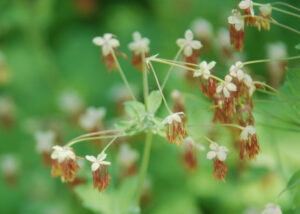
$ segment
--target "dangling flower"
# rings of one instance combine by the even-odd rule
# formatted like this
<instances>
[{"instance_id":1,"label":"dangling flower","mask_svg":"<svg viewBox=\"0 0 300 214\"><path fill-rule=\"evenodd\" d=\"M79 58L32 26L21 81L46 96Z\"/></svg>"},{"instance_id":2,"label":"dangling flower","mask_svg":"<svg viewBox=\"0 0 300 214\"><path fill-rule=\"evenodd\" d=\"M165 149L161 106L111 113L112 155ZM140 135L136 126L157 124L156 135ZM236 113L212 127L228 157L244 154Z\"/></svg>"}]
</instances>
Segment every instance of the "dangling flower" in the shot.
<instances>
[{"instance_id":1,"label":"dangling flower","mask_svg":"<svg viewBox=\"0 0 300 214\"><path fill-rule=\"evenodd\" d=\"M251 96L252 96L256 89L255 84L253 84L253 81L250 75L249 74L245 74L243 79L243 83L247 86L248 90L248 95Z\"/></svg>"},{"instance_id":2,"label":"dangling flower","mask_svg":"<svg viewBox=\"0 0 300 214\"><path fill-rule=\"evenodd\" d=\"M53 151L51 155L52 163L52 168L51 173L52 177L56 177L61 176L62 183L63 182L71 182L75 180L76 173L79 169L80 168L77 162L76 161L76 156L73 150L69 147L53 146L54 151Z\"/></svg>"},{"instance_id":3,"label":"dangling flower","mask_svg":"<svg viewBox=\"0 0 300 214\"><path fill-rule=\"evenodd\" d=\"M200 83L202 91L206 97L211 98L214 96L214 95L216 91L216 80L213 78L211 78L211 74L216 63L215 61L208 63L206 61L202 61L199 66L199 69L196 73L195 71L193 77L201 77L200 79ZM204 82L204 80L207 80L207 82Z\"/></svg>"},{"instance_id":4,"label":"dangling flower","mask_svg":"<svg viewBox=\"0 0 300 214\"><path fill-rule=\"evenodd\" d=\"M36 150L41 154L42 154L43 159L43 163L47 166L51 165L51 152L52 148L56 141L56 137L55 132L54 132L50 130L48 131L43 131L45 132L39 131L35 133L35 138L37 143L36 146Z\"/></svg>"},{"instance_id":5,"label":"dangling flower","mask_svg":"<svg viewBox=\"0 0 300 214\"><path fill-rule=\"evenodd\" d=\"M254 16L253 4L252 0L243 0L239 3L239 7L242 11L242 14L246 16L250 16L248 17L246 17L245 20L246 25L254 26L256 22L256 18Z\"/></svg>"},{"instance_id":6,"label":"dangling flower","mask_svg":"<svg viewBox=\"0 0 300 214\"><path fill-rule=\"evenodd\" d=\"M199 55L199 50L202 46L201 42L196 40L193 40L194 36L191 30L187 30L185 33L185 38L181 38L177 40L177 44L183 51L184 60L185 62L197 64L198 59Z\"/></svg>"},{"instance_id":7,"label":"dangling flower","mask_svg":"<svg viewBox=\"0 0 300 214\"><path fill-rule=\"evenodd\" d=\"M225 60L231 59L233 52L232 47L230 41L230 34L228 30L224 28L222 28L218 30L217 38L218 40L218 46L219 46L221 50L222 56L224 59Z\"/></svg>"},{"instance_id":8,"label":"dangling flower","mask_svg":"<svg viewBox=\"0 0 300 214\"><path fill-rule=\"evenodd\" d=\"M260 12L259 15L260 18L256 21L258 21L257 26L259 31L261 28L261 27L265 30L270 30L270 20L269 20L271 16L272 11L272 7L271 4L264 4L264 5L259 7Z\"/></svg>"},{"instance_id":9,"label":"dangling flower","mask_svg":"<svg viewBox=\"0 0 300 214\"><path fill-rule=\"evenodd\" d=\"M7 185L11 185L11 186L15 185L18 179L18 173L20 169L20 162L17 156L16 156L12 154L4 154L0 159L0 169L5 181Z\"/></svg>"},{"instance_id":10,"label":"dangling flower","mask_svg":"<svg viewBox=\"0 0 300 214\"><path fill-rule=\"evenodd\" d=\"M102 107L97 108L93 107L89 107L86 111L85 114L82 115L79 120L80 126L87 131L99 131L103 125L103 118L105 117L106 113L106 109Z\"/></svg>"},{"instance_id":11,"label":"dangling flower","mask_svg":"<svg viewBox=\"0 0 300 214\"><path fill-rule=\"evenodd\" d=\"M166 125L167 125L166 130L166 134L167 140L171 143L175 143L179 146L182 144L183 140L187 133L185 129L185 124L183 119L184 117L184 113L182 112L177 112L168 116L164 119L162 123Z\"/></svg>"},{"instance_id":12,"label":"dangling flower","mask_svg":"<svg viewBox=\"0 0 300 214\"><path fill-rule=\"evenodd\" d=\"M231 93L229 92L233 92L237 91L237 88L235 84L230 81L232 81L232 77L230 75L226 75L225 78L225 82L218 86L216 90L218 94L222 92L225 98L227 98L231 97Z\"/></svg>"},{"instance_id":13,"label":"dangling flower","mask_svg":"<svg viewBox=\"0 0 300 214\"><path fill-rule=\"evenodd\" d=\"M212 26L210 22L204 19L198 18L200 19L196 19L192 24L192 28L191 26L193 32L195 33L195 37L199 40L203 42L205 48L210 46L211 40L213 36L213 31Z\"/></svg>"},{"instance_id":14,"label":"dangling flower","mask_svg":"<svg viewBox=\"0 0 300 214\"><path fill-rule=\"evenodd\" d=\"M114 38L113 39L114 35L109 33L105 33L103 37L96 37L93 39L93 43L98 46L101 46L102 48L102 53L103 55L102 60L107 67L107 68L109 72L112 68L117 69L117 65L114 59L112 52L114 51L114 52L117 58L116 48L121 45L120 44L118 40Z\"/></svg>"},{"instance_id":15,"label":"dangling flower","mask_svg":"<svg viewBox=\"0 0 300 214\"><path fill-rule=\"evenodd\" d=\"M244 71L242 70L243 66L243 63L240 61L237 62L233 65L230 67L230 75L235 78L237 78L238 81L241 81L244 77Z\"/></svg>"},{"instance_id":16,"label":"dangling flower","mask_svg":"<svg viewBox=\"0 0 300 214\"><path fill-rule=\"evenodd\" d=\"M262 214L282 214L282 212L280 206L276 205L277 204L268 203L265 207L265 208L262 212Z\"/></svg>"},{"instance_id":17,"label":"dangling flower","mask_svg":"<svg viewBox=\"0 0 300 214\"><path fill-rule=\"evenodd\" d=\"M259 152L260 148L257 141L257 137L255 128L252 126L246 126L241 133L241 145L240 158L243 159L245 153L246 153L250 160L251 159L255 158L256 156Z\"/></svg>"},{"instance_id":18,"label":"dangling flower","mask_svg":"<svg viewBox=\"0 0 300 214\"><path fill-rule=\"evenodd\" d=\"M213 167L214 165L214 176L216 180L221 180L225 181L226 175L228 171L228 169L226 163L227 154L226 154L229 150L224 146L219 146L216 142L210 144L210 146L211 152L210 150L207 154L207 159L215 161L214 162Z\"/></svg>"},{"instance_id":19,"label":"dangling flower","mask_svg":"<svg viewBox=\"0 0 300 214\"><path fill-rule=\"evenodd\" d=\"M106 166L111 164L110 162L106 161L105 160L107 156L108 155L102 152L97 157L87 155L86 158L88 161L92 162L91 168L93 176L93 184L94 188L98 188L99 192L103 192L109 185L109 183L110 177L107 169Z\"/></svg>"},{"instance_id":20,"label":"dangling flower","mask_svg":"<svg viewBox=\"0 0 300 214\"><path fill-rule=\"evenodd\" d=\"M239 12L235 9L233 10L232 11L232 16L228 17L228 21L230 25L230 42L234 47L235 50L239 50L242 51L244 46L244 20L241 16Z\"/></svg>"},{"instance_id":21,"label":"dangling flower","mask_svg":"<svg viewBox=\"0 0 300 214\"><path fill-rule=\"evenodd\" d=\"M128 45L129 48L132 52L132 63L138 70L142 71L143 63L143 57L145 58L149 56L150 47L149 49L150 40L147 38L142 38L140 33L138 32L134 32L133 35L133 40L135 40Z\"/></svg>"},{"instance_id":22,"label":"dangling flower","mask_svg":"<svg viewBox=\"0 0 300 214\"><path fill-rule=\"evenodd\" d=\"M173 112L181 112L185 113L186 112L185 109L184 105L185 97L180 93L181 92L177 90L173 90L171 94L171 97L174 103L173 110ZM187 118L185 117L183 118L182 118L184 123L186 122Z\"/></svg>"},{"instance_id":23,"label":"dangling flower","mask_svg":"<svg viewBox=\"0 0 300 214\"><path fill-rule=\"evenodd\" d=\"M128 144L122 144L119 151L118 156L118 161L121 167L123 176L126 177L134 175L137 171L137 166L136 162L139 156L139 153L135 150L131 149Z\"/></svg>"},{"instance_id":24,"label":"dangling flower","mask_svg":"<svg viewBox=\"0 0 300 214\"><path fill-rule=\"evenodd\" d=\"M188 137L183 140L184 149L183 160L188 169L191 171L195 170L197 167L197 155L195 149L199 150L200 151L204 151L205 149L205 147L196 143L193 138L189 137Z\"/></svg>"}]
</instances>

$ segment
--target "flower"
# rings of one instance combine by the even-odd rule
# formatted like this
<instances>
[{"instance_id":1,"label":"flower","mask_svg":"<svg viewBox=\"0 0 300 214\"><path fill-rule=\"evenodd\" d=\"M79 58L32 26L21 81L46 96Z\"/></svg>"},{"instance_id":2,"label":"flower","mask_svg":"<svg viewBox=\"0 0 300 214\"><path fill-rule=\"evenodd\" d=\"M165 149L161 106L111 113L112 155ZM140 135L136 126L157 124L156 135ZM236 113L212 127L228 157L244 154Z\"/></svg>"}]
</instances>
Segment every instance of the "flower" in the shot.
<instances>
[{"instance_id":1,"label":"flower","mask_svg":"<svg viewBox=\"0 0 300 214\"><path fill-rule=\"evenodd\" d=\"M107 155L108 154L102 153L100 153L97 157L97 158L93 156L86 155L86 159L91 162L92 162L91 168L93 172L97 170L98 170L101 165L110 165L111 163L107 161L103 161L106 159Z\"/></svg>"},{"instance_id":2,"label":"flower","mask_svg":"<svg viewBox=\"0 0 300 214\"><path fill-rule=\"evenodd\" d=\"M70 115L72 115L76 114L80 112L83 106L83 104L82 100L78 94L76 92L72 91L67 91L69 92L64 92L59 98L59 103L58 103L61 109L65 112Z\"/></svg>"},{"instance_id":3,"label":"flower","mask_svg":"<svg viewBox=\"0 0 300 214\"><path fill-rule=\"evenodd\" d=\"M236 30L237 31L244 30L244 20L240 14L237 10L232 10L232 16L229 16L228 19L228 23L234 26Z\"/></svg>"},{"instance_id":4,"label":"flower","mask_svg":"<svg viewBox=\"0 0 300 214\"><path fill-rule=\"evenodd\" d=\"M232 10L232 16L228 17L228 21L230 25L230 43L233 45L235 50L240 50L241 52L244 46L243 41L244 43L244 20L240 13L236 10L234 10L236 9Z\"/></svg>"},{"instance_id":5,"label":"flower","mask_svg":"<svg viewBox=\"0 0 300 214\"><path fill-rule=\"evenodd\" d=\"M239 3L239 7L242 11L242 13L245 17L246 15L245 22L247 26L249 26L247 25L254 26L256 24L256 20L257 20L255 16L254 18L253 2L250 0L243 0Z\"/></svg>"},{"instance_id":6,"label":"flower","mask_svg":"<svg viewBox=\"0 0 300 214\"><path fill-rule=\"evenodd\" d=\"M236 85L231 82L232 81L232 77L228 75L226 75L225 78L225 82L218 86L216 90L218 94L219 93L223 92L223 95L227 98L231 97L230 96L230 92L236 91L237 89Z\"/></svg>"},{"instance_id":7,"label":"flower","mask_svg":"<svg viewBox=\"0 0 300 214\"><path fill-rule=\"evenodd\" d=\"M256 131L254 127L252 126L248 126L246 127L245 127L241 133L241 140L248 140L249 136L255 135L256 133Z\"/></svg>"},{"instance_id":8,"label":"flower","mask_svg":"<svg viewBox=\"0 0 300 214\"><path fill-rule=\"evenodd\" d=\"M135 40L128 45L129 49L135 53L137 55L148 53L150 49L149 47L150 41L148 38L142 38L140 33L138 32L134 32L133 35L133 40Z\"/></svg>"},{"instance_id":9,"label":"flower","mask_svg":"<svg viewBox=\"0 0 300 214\"><path fill-rule=\"evenodd\" d=\"M102 48L102 52L104 56L108 56L112 51L113 49L118 47L120 44L118 40L114 38L113 39L114 35L110 33L106 33L102 36L104 37L96 37L93 39L93 43L98 46L101 46Z\"/></svg>"},{"instance_id":10,"label":"flower","mask_svg":"<svg viewBox=\"0 0 300 214\"><path fill-rule=\"evenodd\" d=\"M46 152L47 153L51 151L56 139L55 132L54 132L51 130L47 131L39 131L35 133L35 137L37 144L36 148L38 152L42 153Z\"/></svg>"},{"instance_id":11,"label":"flower","mask_svg":"<svg viewBox=\"0 0 300 214\"><path fill-rule=\"evenodd\" d=\"M255 84L254 86L253 81L250 75L249 74L245 74L243 80L243 81L248 88L249 89L248 92L250 96L252 96L256 89Z\"/></svg>"},{"instance_id":12,"label":"flower","mask_svg":"<svg viewBox=\"0 0 300 214\"><path fill-rule=\"evenodd\" d=\"M93 178L93 184L94 188L99 188L97 189L101 192L105 190L109 184L109 181L110 177L106 168L106 166L111 164L110 162L106 161L105 160L107 156L108 155L103 152L101 152L97 157L86 155L86 159L92 163L91 167Z\"/></svg>"},{"instance_id":13,"label":"flower","mask_svg":"<svg viewBox=\"0 0 300 214\"><path fill-rule=\"evenodd\" d=\"M270 203L268 203L265 207L265 208L262 212L262 214L282 214L282 212L280 206Z\"/></svg>"},{"instance_id":14,"label":"flower","mask_svg":"<svg viewBox=\"0 0 300 214\"><path fill-rule=\"evenodd\" d=\"M195 142L195 140L191 137L186 137L183 142L184 145L188 147L191 146L195 147L196 149L200 151L204 151L205 149L205 147L204 146L200 144Z\"/></svg>"},{"instance_id":15,"label":"flower","mask_svg":"<svg viewBox=\"0 0 300 214\"><path fill-rule=\"evenodd\" d=\"M75 180L75 176L80 167L76 161L76 156L73 150L69 147L53 146L53 150L54 150L51 155L52 163L52 168L51 173L52 177L56 177L61 176L62 183L63 182L71 182Z\"/></svg>"},{"instance_id":16,"label":"flower","mask_svg":"<svg viewBox=\"0 0 300 214\"><path fill-rule=\"evenodd\" d=\"M182 49L184 50L184 54L187 58L188 57L192 56L193 52L193 50L197 50L201 48L202 46L201 42L196 40L193 40L194 37L192 32L191 30L187 30L185 33L185 38L181 38L176 41L177 45Z\"/></svg>"},{"instance_id":17,"label":"flower","mask_svg":"<svg viewBox=\"0 0 300 214\"><path fill-rule=\"evenodd\" d=\"M166 130L166 134L167 140L171 143L175 143L179 146L182 144L183 140L187 133L185 129L185 124L184 113L182 112L175 112L177 113L173 113L165 118L162 123L167 126Z\"/></svg>"},{"instance_id":18,"label":"flower","mask_svg":"<svg viewBox=\"0 0 300 214\"><path fill-rule=\"evenodd\" d=\"M271 4L267 3L269 4L265 4L259 7L260 13L260 15L264 17L264 18L268 18L270 17L272 12L272 8Z\"/></svg>"},{"instance_id":19,"label":"flower","mask_svg":"<svg viewBox=\"0 0 300 214\"><path fill-rule=\"evenodd\" d=\"M253 7L253 3L252 0L242 0L239 4L239 8L243 10L248 9L252 7Z\"/></svg>"},{"instance_id":20,"label":"flower","mask_svg":"<svg viewBox=\"0 0 300 214\"><path fill-rule=\"evenodd\" d=\"M103 119L106 114L106 109L102 107L97 108L93 107L89 107L84 114L80 117L79 122L82 128L88 131L97 130L101 124Z\"/></svg>"},{"instance_id":21,"label":"flower","mask_svg":"<svg viewBox=\"0 0 300 214\"><path fill-rule=\"evenodd\" d=\"M246 126L241 133L240 137L241 141L240 156L241 159L243 159L246 153L250 160L251 159L255 158L258 153L259 153L260 147L257 140L257 137L255 128L253 126L249 125L250 126Z\"/></svg>"},{"instance_id":22,"label":"flower","mask_svg":"<svg viewBox=\"0 0 300 214\"><path fill-rule=\"evenodd\" d=\"M194 20L192 24L192 30L195 34L195 35L198 39L202 40L207 43L208 42L211 40L213 32L211 23L208 21L204 19L199 18L195 20Z\"/></svg>"},{"instance_id":23,"label":"flower","mask_svg":"<svg viewBox=\"0 0 300 214\"><path fill-rule=\"evenodd\" d=\"M219 144L218 144L214 142L215 143L211 143L210 146L211 152L210 150L207 154L207 159L211 160L216 158L221 161L225 161L227 157L227 154L226 154L229 150L228 151L227 147L223 146L219 146Z\"/></svg>"},{"instance_id":24,"label":"flower","mask_svg":"<svg viewBox=\"0 0 300 214\"><path fill-rule=\"evenodd\" d=\"M213 61L209 63L205 62L207 61L202 61L199 66L200 67L198 71L196 73L195 71L193 76L196 77L202 76L206 79L208 79L209 78L211 73L210 70L213 69L216 64L216 63L217 62Z\"/></svg>"},{"instance_id":25,"label":"flower","mask_svg":"<svg viewBox=\"0 0 300 214\"><path fill-rule=\"evenodd\" d=\"M244 73L242 69L243 67L243 63L240 61L237 62L233 65L230 67L230 74L232 77L236 77L240 82L244 77Z\"/></svg>"}]
</instances>

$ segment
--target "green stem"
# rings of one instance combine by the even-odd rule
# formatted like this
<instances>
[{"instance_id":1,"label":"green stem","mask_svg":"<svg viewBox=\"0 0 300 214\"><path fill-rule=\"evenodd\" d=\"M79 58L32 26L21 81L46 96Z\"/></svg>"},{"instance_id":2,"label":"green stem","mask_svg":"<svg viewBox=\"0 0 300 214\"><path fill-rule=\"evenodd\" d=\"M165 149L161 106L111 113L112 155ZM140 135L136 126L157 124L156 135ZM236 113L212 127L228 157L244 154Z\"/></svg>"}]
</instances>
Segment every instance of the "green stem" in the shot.
<instances>
[{"instance_id":1,"label":"green stem","mask_svg":"<svg viewBox=\"0 0 300 214\"><path fill-rule=\"evenodd\" d=\"M288 7L297 11L300 11L300 8L298 8L289 4L282 2L274 2L270 4L275 5L280 5Z\"/></svg>"},{"instance_id":2,"label":"green stem","mask_svg":"<svg viewBox=\"0 0 300 214\"><path fill-rule=\"evenodd\" d=\"M145 60L145 55L143 52L142 58L143 68L142 72L143 78L143 86L144 102L146 110L147 112L148 106L148 97L149 89L148 85L147 68Z\"/></svg>"},{"instance_id":3,"label":"green stem","mask_svg":"<svg viewBox=\"0 0 300 214\"><path fill-rule=\"evenodd\" d=\"M258 60L248 61L243 63L244 67L246 65L259 63L263 63L277 61L285 61L289 60L300 59L300 56L295 56L291 57L282 58L272 59L266 59Z\"/></svg>"},{"instance_id":4,"label":"green stem","mask_svg":"<svg viewBox=\"0 0 300 214\"><path fill-rule=\"evenodd\" d=\"M284 28L298 34L300 34L300 31L297 30L291 27L285 25L278 22L274 19L273 18L269 21L272 23L279 26L280 27Z\"/></svg>"},{"instance_id":5,"label":"green stem","mask_svg":"<svg viewBox=\"0 0 300 214\"><path fill-rule=\"evenodd\" d=\"M274 10L285 14L290 15L295 17L300 18L300 15L287 11L279 8L273 7L272 6L272 10ZM266 6L264 4L254 3L252 4L255 6Z\"/></svg>"},{"instance_id":6,"label":"green stem","mask_svg":"<svg viewBox=\"0 0 300 214\"><path fill-rule=\"evenodd\" d=\"M171 66L168 71L167 75L166 75L162 85L162 88L163 90L168 80L172 70L174 66L175 65L171 65ZM181 53L183 49L184 48L180 48L176 54L174 58L174 60L175 62Z\"/></svg>"},{"instance_id":7,"label":"green stem","mask_svg":"<svg viewBox=\"0 0 300 214\"><path fill-rule=\"evenodd\" d=\"M137 188L136 201L136 205L139 205L140 196L141 196L143 188L144 182L147 172L149 161L151 148L152 140L152 132L149 131L146 136L146 140L144 150L140 173Z\"/></svg>"},{"instance_id":8,"label":"green stem","mask_svg":"<svg viewBox=\"0 0 300 214\"><path fill-rule=\"evenodd\" d=\"M124 73L123 70L120 65L115 53L115 50L113 49L112 48L111 52L114 60L117 66L121 76L131 96L133 100L136 100L136 97L134 95L133 91L132 91L130 86Z\"/></svg>"},{"instance_id":9,"label":"green stem","mask_svg":"<svg viewBox=\"0 0 300 214\"><path fill-rule=\"evenodd\" d=\"M117 137L123 137L128 135L124 134L122 135L112 135L102 136L92 137L82 138L74 140L73 140L66 145L66 147L70 147L77 143L85 141L89 141L103 139L107 139Z\"/></svg>"}]
</instances>

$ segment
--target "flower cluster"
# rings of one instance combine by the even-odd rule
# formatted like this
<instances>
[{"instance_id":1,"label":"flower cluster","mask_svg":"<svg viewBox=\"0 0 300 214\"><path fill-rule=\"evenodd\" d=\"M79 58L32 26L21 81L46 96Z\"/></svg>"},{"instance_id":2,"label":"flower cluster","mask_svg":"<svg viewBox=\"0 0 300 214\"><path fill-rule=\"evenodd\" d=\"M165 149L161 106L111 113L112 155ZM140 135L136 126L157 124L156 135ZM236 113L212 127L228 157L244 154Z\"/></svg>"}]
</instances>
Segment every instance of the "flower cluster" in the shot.
<instances>
[{"instance_id":1,"label":"flower cluster","mask_svg":"<svg viewBox=\"0 0 300 214\"><path fill-rule=\"evenodd\" d=\"M182 112L178 112L171 114L164 119L163 124L167 125L166 126L166 135L167 139L170 143L174 143L178 145L179 146L182 144L183 140L187 134L185 127L184 113Z\"/></svg>"}]
</instances>

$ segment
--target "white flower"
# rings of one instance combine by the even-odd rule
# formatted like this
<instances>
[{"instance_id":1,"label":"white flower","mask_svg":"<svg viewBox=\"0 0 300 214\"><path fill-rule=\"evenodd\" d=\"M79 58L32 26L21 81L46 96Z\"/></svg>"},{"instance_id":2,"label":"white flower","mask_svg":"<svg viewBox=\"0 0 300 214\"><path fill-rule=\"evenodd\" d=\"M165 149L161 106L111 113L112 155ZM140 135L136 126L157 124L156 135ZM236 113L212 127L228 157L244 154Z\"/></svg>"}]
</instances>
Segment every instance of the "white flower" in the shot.
<instances>
[{"instance_id":1,"label":"white flower","mask_svg":"<svg viewBox=\"0 0 300 214\"><path fill-rule=\"evenodd\" d=\"M110 165L111 163L107 161L103 161L106 159L107 156L108 155L102 152L97 156L97 158L94 156L92 156L86 155L86 159L91 162L92 162L91 168L93 172L94 171L98 170L101 165Z\"/></svg>"},{"instance_id":2,"label":"white flower","mask_svg":"<svg viewBox=\"0 0 300 214\"><path fill-rule=\"evenodd\" d=\"M198 38L202 38L209 39L212 37L212 27L211 23L204 19L196 19L192 24L192 29L195 34Z\"/></svg>"},{"instance_id":3,"label":"white flower","mask_svg":"<svg viewBox=\"0 0 300 214\"><path fill-rule=\"evenodd\" d=\"M118 161L120 164L121 165L125 167L129 167L133 164L135 163L139 156L138 152L130 148L128 144L122 144L119 151L118 156Z\"/></svg>"},{"instance_id":4,"label":"white flower","mask_svg":"<svg viewBox=\"0 0 300 214\"><path fill-rule=\"evenodd\" d=\"M181 38L176 41L177 45L184 50L184 55L188 57L192 55L193 51L193 49L200 49L202 46L201 42L196 40L193 40L193 34L191 30L187 30L185 33L185 38Z\"/></svg>"},{"instance_id":5,"label":"white flower","mask_svg":"<svg viewBox=\"0 0 300 214\"><path fill-rule=\"evenodd\" d=\"M267 52L268 58L272 59L276 59L283 58L287 57L287 49L285 44L281 42L275 42L277 43L272 43L267 45Z\"/></svg>"},{"instance_id":6,"label":"white flower","mask_svg":"<svg viewBox=\"0 0 300 214\"><path fill-rule=\"evenodd\" d=\"M241 16L239 12L236 10L232 10L232 14L234 15L228 17L228 23L234 25L235 29L238 31L243 30L244 28L244 20Z\"/></svg>"},{"instance_id":7,"label":"white flower","mask_svg":"<svg viewBox=\"0 0 300 214\"><path fill-rule=\"evenodd\" d=\"M262 214L282 214L282 212L280 208L280 206L270 203L268 203L265 208L262 212Z\"/></svg>"},{"instance_id":8,"label":"white flower","mask_svg":"<svg viewBox=\"0 0 300 214\"><path fill-rule=\"evenodd\" d=\"M225 78L225 82L218 86L216 90L218 94L219 93L223 92L223 95L227 98L231 97L230 96L230 91L236 91L237 89L236 85L231 82L232 81L232 77L228 75L226 75Z\"/></svg>"},{"instance_id":9,"label":"white flower","mask_svg":"<svg viewBox=\"0 0 300 214\"><path fill-rule=\"evenodd\" d=\"M251 8L250 9L253 7L253 2L250 0L242 0L239 4L239 8L243 10L247 9Z\"/></svg>"},{"instance_id":10,"label":"white flower","mask_svg":"<svg viewBox=\"0 0 300 214\"><path fill-rule=\"evenodd\" d=\"M75 92L64 92L59 98L59 105L62 110L67 113L72 114L78 113L82 108L83 107L83 103L79 95Z\"/></svg>"},{"instance_id":11,"label":"white flower","mask_svg":"<svg viewBox=\"0 0 300 214\"><path fill-rule=\"evenodd\" d=\"M261 13L264 17L266 17L270 16L272 11L272 7L271 4L267 3L269 4L264 4L264 5L259 7L259 9Z\"/></svg>"},{"instance_id":12,"label":"white flower","mask_svg":"<svg viewBox=\"0 0 300 214\"><path fill-rule=\"evenodd\" d=\"M224 28L221 28L218 32L218 40L221 46L223 47L230 46L230 34L228 30Z\"/></svg>"},{"instance_id":13,"label":"white flower","mask_svg":"<svg viewBox=\"0 0 300 214\"><path fill-rule=\"evenodd\" d=\"M211 160L217 157L220 161L225 161L227 157L227 154L226 154L229 150L228 151L227 147L223 146L219 146L218 144L214 142L215 143L211 143L210 146L211 152L210 150L207 154L207 159Z\"/></svg>"},{"instance_id":14,"label":"white flower","mask_svg":"<svg viewBox=\"0 0 300 214\"><path fill-rule=\"evenodd\" d=\"M133 40L135 40L128 45L129 49L135 53L136 55L148 53L150 49L149 47L150 41L148 38L142 38L140 33L138 32L134 32L133 35Z\"/></svg>"},{"instance_id":15,"label":"white flower","mask_svg":"<svg viewBox=\"0 0 300 214\"><path fill-rule=\"evenodd\" d=\"M209 78L211 73L210 70L217 64L215 63L217 62L213 61L209 63L205 62L207 61L202 61L199 66L199 70L193 74L194 77L198 77L203 75L204 78L207 79Z\"/></svg>"},{"instance_id":16,"label":"white flower","mask_svg":"<svg viewBox=\"0 0 300 214\"><path fill-rule=\"evenodd\" d=\"M242 71L243 65L244 64L240 61L239 61L234 64L236 65L232 65L230 68L230 74L232 77L236 77L240 82L244 77L244 74L245 76L243 69Z\"/></svg>"},{"instance_id":17,"label":"white flower","mask_svg":"<svg viewBox=\"0 0 300 214\"><path fill-rule=\"evenodd\" d=\"M176 122L181 123L182 120L181 119L180 115L184 115L184 112L178 112L174 113L168 116L164 119L162 123L165 124L172 124L174 120L175 123Z\"/></svg>"},{"instance_id":18,"label":"white flower","mask_svg":"<svg viewBox=\"0 0 300 214\"><path fill-rule=\"evenodd\" d=\"M256 89L255 84L254 86L253 81L250 75L249 74L245 74L243 79L243 83L244 82L247 87L248 85L249 91L249 95L251 96L254 92Z\"/></svg>"},{"instance_id":19,"label":"white flower","mask_svg":"<svg viewBox=\"0 0 300 214\"><path fill-rule=\"evenodd\" d=\"M199 144L200 143L196 143L194 139L192 137L188 137L184 139L183 144L187 146L192 146L196 148L200 151L204 151L205 149L205 147L204 146Z\"/></svg>"},{"instance_id":20,"label":"white flower","mask_svg":"<svg viewBox=\"0 0 300 214\"><path fill-rule=\"evenodd\" d=\"M248 140L248 135L249 135L251 136L256 134L256 129L252 126L246 126L241 133L240 137L242 141L243 140Z\"/></svg>"},{"instance_id":21,"label":"white flower","mask_svg":"<svg viewBox=\"0 0 300 214\"><path fill-rule=\"evenodd\" d=\"M55 134L52 130L48 130L50 131L43 131L45 132L39 131L35 133L35 138L37 143L36 147L37 151L41 153L44 152L50 152L55 142L56 135Z\"/></svg>"},{"instance_id":22,"label":"white flower","mask_svg":"<svg viewBox=\"0 0 300 214\"><path fill-rule=\"evenodd\" d=\"M19 167L20 163L19 164L19 160L15 155L9 154L7 154L3 156L2 155L0 164L1 170L3 173L4 174L9 174L7 175L15 174L17 171Z\"/></svg>"},{"instance_id":23,"label":"white flower","mask_svg":"<svg viewBox=\"0 0 300 214\"><path fill-rule=\"evenodd\" d=\"M172 99L177 100L181 98L182 96L181 92L177 90L173 90L171 94Z\"/></svg>"},{"instance_id":24,"label":"white flower","mask_svg":"<svg viewBox=\"0 0 300 214\"><path fill-rule=\"evenodd\" d=\"M51 155L51 159L57 160L55 159L57 159L59 163L63 162L64 160L69 159L75 160L76 158L75 154L71 148L69 147L65 147L57 146L58 145L52 147L53 151L54 150Z\"/></svg>"},{"instance_id":25,"label":"white flower","mask_svg":"<svg viewBox=\"0 0 300 214\"><path fill-rule=\"evenodd\" d=\"M93 39L93 43L98 46L101 46L102 48L102 52L104 56L106 56L111 53L112 50L120 45L119 41L117 39L113 38L113 34L107 33L105 33L103 37L96 37Z\"/></svg>"},{"instance_id":26,"label":"white flower","mask_svg":"<svg viewBox=\"0 0 300 214\"><path fill-rule=\"evenodd\" d=\"M93 129L99 125L100 125L103 119L106 114L106 109L102 107L99 108L89 107L84 114L80 117L79 122L82 128L89 131Z\"/></svg>"}]
</instances>

